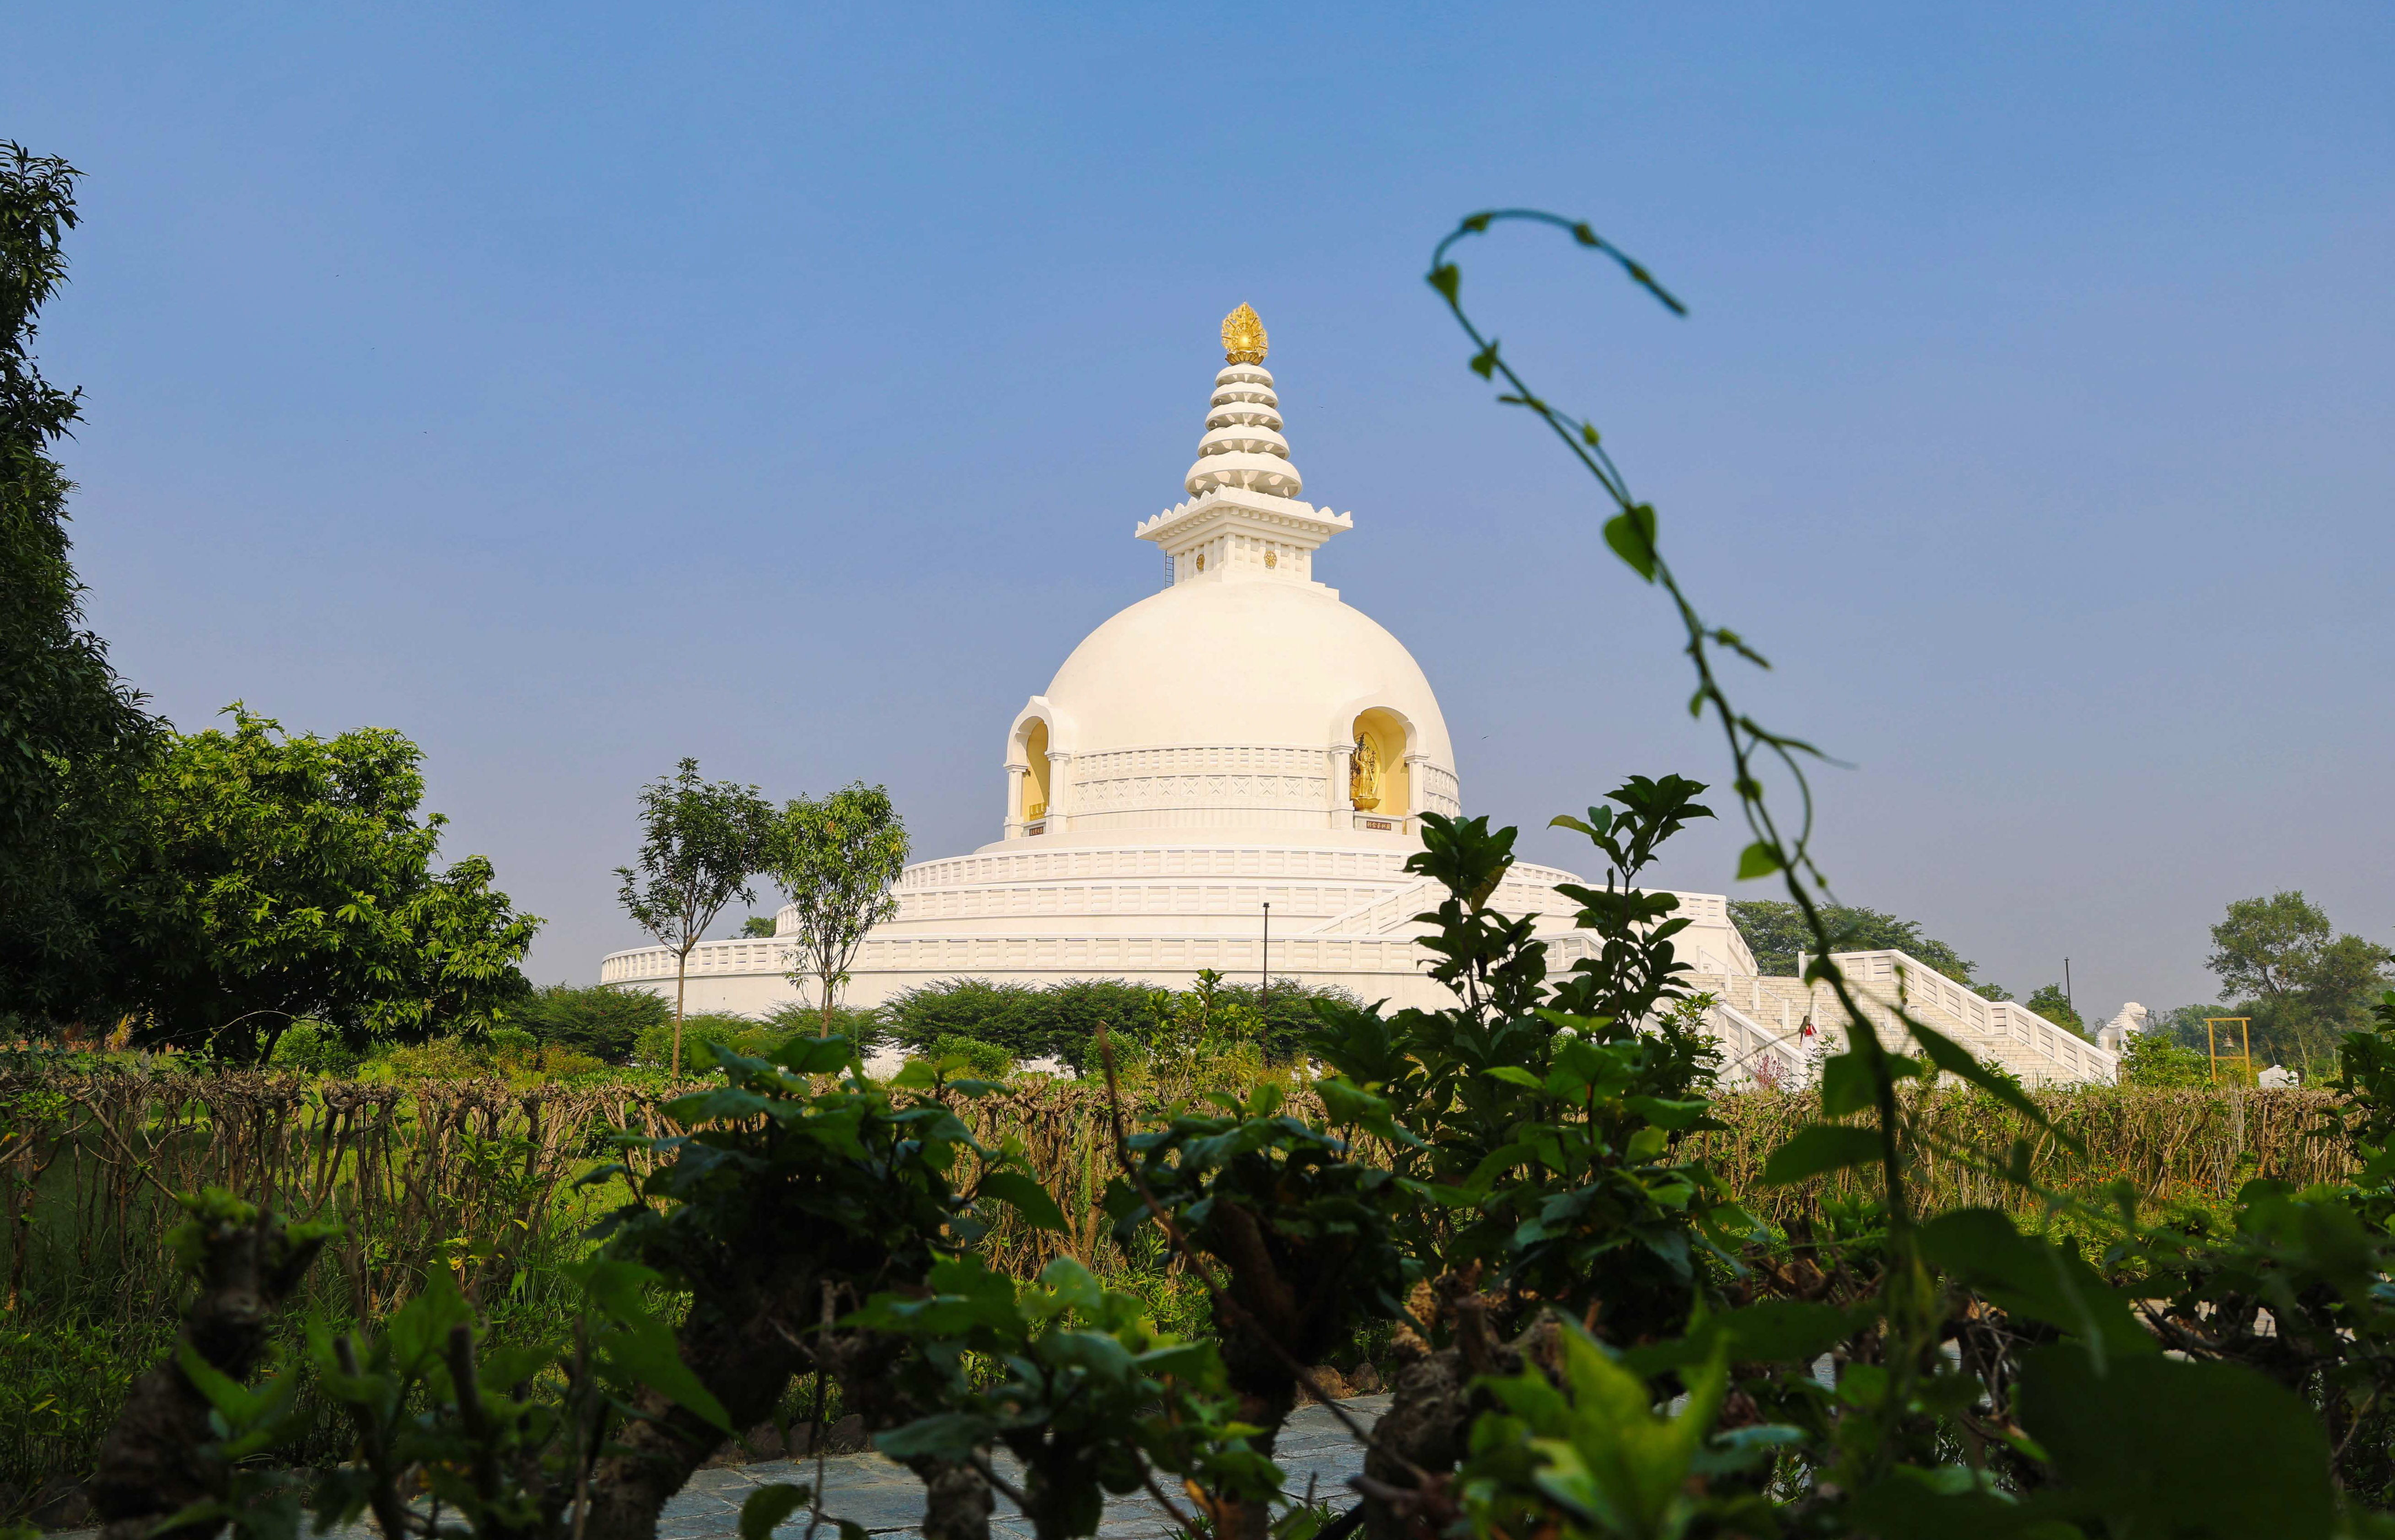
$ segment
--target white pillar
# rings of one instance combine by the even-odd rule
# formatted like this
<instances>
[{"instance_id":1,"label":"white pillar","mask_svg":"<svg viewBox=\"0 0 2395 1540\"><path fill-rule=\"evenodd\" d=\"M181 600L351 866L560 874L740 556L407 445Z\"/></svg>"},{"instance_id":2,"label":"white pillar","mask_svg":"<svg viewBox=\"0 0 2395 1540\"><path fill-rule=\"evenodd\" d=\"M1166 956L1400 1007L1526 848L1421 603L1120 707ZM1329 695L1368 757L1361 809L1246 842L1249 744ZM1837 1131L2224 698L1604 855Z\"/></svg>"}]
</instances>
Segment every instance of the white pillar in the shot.
<instances>
[{"instance_id":1,"label":"white pillar","mask_svg":"<svg viewBox=\"0 0 2395 1540\"><path fill-rule=\"evenodd\" d=\"M1007 773L1007 796L1003 820L1003 837L1008 839L1022 838L1025 822L1022 816L1029 767L1027 762L1010 762L1004 767Z\"/></svg>"},{"instance_id":2,"label":"white pillar","mask_svg":"<svg viewBox=\"0 0 2395 1540\"><path fill-rule=\"evenodd\" d=\"M1353 826L1353 808L1349 791L1354 748L1353 743L1340 743L1329 746L1330 781L1328 807L1326 812L1327 827L1333 829L1347 829Z\"/></svg>"},{"instance_id":3,"label":"white pillar","mask_svg":"<svg viewBox=\"0 0 2395 1540\"><path fill-rule=\"evenodd\" d=\"M1431 759L1424 753L1409 753L1403 757L1407 771L1408 803L1405 813L1409 828L1418 827L1415 822L1425 807L1426 792L1426 770Z\"/></svg>"},{"instance_id":4,"label":"white pillar","mask_svg":"<svg viewBox=\"0 0 2395 1540\"><path fill-rule=\"evenodd\" d=\"M1060 833L1069 826L1069 809L1074 799L1073 795L1072 753L1058 753L1052 745L1048 755L1049 768L1048 809L1045 821L1048 833Z\"/></svg>"}]
</instances>

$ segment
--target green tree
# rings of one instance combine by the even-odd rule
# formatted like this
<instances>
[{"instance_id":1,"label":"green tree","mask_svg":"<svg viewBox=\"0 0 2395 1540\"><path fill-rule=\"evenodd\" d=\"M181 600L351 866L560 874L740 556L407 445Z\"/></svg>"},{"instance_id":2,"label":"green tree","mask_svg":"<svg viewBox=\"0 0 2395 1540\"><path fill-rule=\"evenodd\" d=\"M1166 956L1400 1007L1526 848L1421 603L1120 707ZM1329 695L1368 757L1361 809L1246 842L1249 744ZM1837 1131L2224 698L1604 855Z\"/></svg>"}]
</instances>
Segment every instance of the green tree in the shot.
<instances>
[{"instance_id":1,"label":"green tree","mask_svg":"<svg viewBox=\"0 0 2395 1540\"><path fill-rule=\"evenodd\" d=\"M684 757L672 777L661 777L642 791L641 802L643 840L637 868L618 867L619 902L636 922L677 954L677 982L669 1074L680 1075L688 956L732 899L754 902L750 878L764 866L774 823L772 809L754 785L702 782L695 758Z\"/></svg>"},{"instance_id":2,"label":"green tree","mask_svg":"<svg viewBox=\"0 0 2395 1540\"><path fill-rule=\"evenodd\" d=\"M1862 906L1824 905L1820 913L1840 951L1899 950L1990 999L2005 1000L2013 996L1997 984L1974 981L1976 964L1964 958L1949 943L1923 935L1921 923ZM1735 901L1728 904L1732 920L1754 954L1759 970L1766 975L1792 976L1796 972L1796 954L1813 949L1812 932L1800 909L1790 901Z\"/></svg>"},{"instance_id":3,"label":"green tree","mask_svg":"<svg viewBox=\"0 0 2395 1540\"><path fill-rule=\"evenodd\" d=\"M0 1013L63 1019L110 1010L123 975L110 953L104 899L139 850L139 783L162 746L165 730L111 667L103 640L83 625L82 586L69 559L66 503L72 486L49 451L79 417L79 391L54 388L41 375L32 350L39 310L65 281L64 234L75 226L75 170L63 160L34 156L15 142L0 142Z\"/></svg>"},{"instance_id":4,"label":"green tree","mask_svg":"<svg viewBox=\"0 0 2395 1540\"><path fill-rule=\"evenodd\" d=\"M2075 1009L2059 983L2049 983L2038 988L2025 1003L2028 1008L2036 1014L2084 1037L2090 1035L2081 1016Z\"/></svg>"},{"instance_id":5,"label":"green tree","mask_svg":"<svg viewBox=\"0 0 2395 1540\"><path fill-rule=\"evenodd\" d=\"M774 916L757 915L745 917L737 935L745 939L770 939L776 934L776 921Z\"/></svg>"},{"instance_id":6,"label":"green tree","mask_svg":"<svg viewBox=\"0 0 2395 1540\"><path fill-rule=\"evenodd\" d=\"M209 1046L233 1059L271 1057L276 1039L298 1018L335 1025L351 1044L485 1032L530 990L519 967L541 920L515 912L484 857L470 856L435 872L443 815L417 816L423 790L418 746L390 729L360 729L330 738L286 734L278 723L233 705L234 728L178 736L143 784L147 830L140 864L115 897L137 1001L150 1014L139 1040L188 1047Z\"/></svg>"},{"instance_id":7,"label":"green tree","mask_svg":"<svg viewBox=\"0 0 2395 1540\"><path fill-rule=\"evenodd\" d=\"M2370 1005L2389 982L2388 965L2395 957L2387 949L2356 935L2337 933L2324 912L2297 890L2283 890L2271 895L2232 902L2211 933L2215 950L2206 964L2222 981L2221 999L2242 1003L2230 1014L2252 1016L2256 1058L2305 1065L2330 1060L2344 1033L2368 1028Z\"/></svg>"},{"instance_id":8,"label":"green tree","mask_svg":"<svg viewBox=\"0 0 2395 1540\"><path fill-rule=\"evenodd\" d=\"M789 972L794 984L812 977L820 981L821 1035L829 1036L839 987L848 981L848 967L871 928L894 914L898 903L890 891L905 866L909 846L906 830L885 789L856 783L819 799L797 798L787 803L774 832L768 866L796 909L797 965Z\"/></svg>"}]
</instances>

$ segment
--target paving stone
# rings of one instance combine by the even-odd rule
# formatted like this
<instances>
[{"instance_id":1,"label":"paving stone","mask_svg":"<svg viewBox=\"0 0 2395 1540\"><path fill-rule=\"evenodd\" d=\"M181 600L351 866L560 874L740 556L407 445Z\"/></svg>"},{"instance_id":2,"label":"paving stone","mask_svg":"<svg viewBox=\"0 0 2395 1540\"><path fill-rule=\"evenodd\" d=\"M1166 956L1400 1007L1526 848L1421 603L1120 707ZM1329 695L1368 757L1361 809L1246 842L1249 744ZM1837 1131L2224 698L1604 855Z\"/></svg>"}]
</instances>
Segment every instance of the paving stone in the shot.
<instances>
[{"instance_id":1,"label":"paving stone","mask_svg":"<svg viewBox=\"0 0 2395 1540\"><path fill-rule=\"evenodd\" d=\"M827 1457L823 1463L825 1514L859 1523L872 1534L916 1540L922 1508L921 1484L911 1471L877 1453ZM728 1540L736 1533L738 1505L753 1488L776 1482L813 1482L815 1461L768 1461L701 1471L667 1507L659 1522L659 1540ZM1300 1407L1284 1426L1276 1452L1294 1496L1303 1496L1311 1480L1317 1501L1343 1508L1355 1500L1345 1480L1361 1469L1361 1450L1333 1412L1320 1404ZM1110 1500L1097 1540L1162 1540L1179 1530L1144 1491ZM1032 1525L1001 1495L991 1523L992 1540L1032 1540ZM1339 1406L1369 1428L1390 1402L1386 1394L1345 1399ZM803 1511L777 1528L774 1540L802 1540L809 1520ZM1016 1474L1016 1462L1001 1454L997 1468L1011 1478Z\"/></svg>"}]
</instances>

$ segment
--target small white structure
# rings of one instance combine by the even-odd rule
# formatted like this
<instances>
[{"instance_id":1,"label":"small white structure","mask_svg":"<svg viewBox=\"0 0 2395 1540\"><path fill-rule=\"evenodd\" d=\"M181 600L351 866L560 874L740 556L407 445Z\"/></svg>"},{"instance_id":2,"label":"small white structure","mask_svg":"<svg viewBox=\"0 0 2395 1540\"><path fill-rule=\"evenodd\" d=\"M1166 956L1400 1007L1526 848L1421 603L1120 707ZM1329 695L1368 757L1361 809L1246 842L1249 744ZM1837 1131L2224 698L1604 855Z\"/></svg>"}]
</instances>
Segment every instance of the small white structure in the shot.
<instances>
[{"instance_id":1,"label":"small white structure","mask_svg":"<svg viewBox=\"0 0 2395 1540\"><path fill-rule=\"evenodd\" d=\"M970 853L910 865L895 888L899 912L863 942L844 1000L870 1007L908 987L964 977L1037 983L1118 977L1185 989L1204 968L1251 981L1264 968L1268 905L1270 972L1402 1007L1446 1004L1447 991L1425 977L1417 915L1438 903L1436 885L1406 875L1425 812L1459 813L1463 806L1450 740L1432 686L1402 642L1314 576L1316 554L1354 520L1299 500L1305 483L1290 455L1261 322L1244 304L1224 322L1224 354L1184 501L1136 526L1168 558L1167 586L1099 625L1014 717L1002 745L999 838ZM1806 1025L1831 1014L1794 980L1763 980L1720 895L1682 893L1680 952L1721 1001L1712 1017L1734 1077L1798 1085L1809 1078ZM706 941L689 958L690 1007L758 1015L792 998L790 943L779 938ZM1974 1046L2018 1039L2020 1073L2035 1080L2110 1079L2112 1059L2030 1016L1971 997L1952 1033ZM1491 902L1502 913L1536 915L1560 971L1590 945L1555 886L1581 880L1561 869L1518 864ZM602 982L672 992L676 959L665 947L614 953L601 965ZM1853 960L1878 980L1937 977L1897 954L1862 954Z\"/></svg>"},{"instance_id":2,"label":"small white structure","mask_svg":"<svg viewBox=\"0 0 2395 1540\"><path fill-rule=\"evenodd\" d=\"M2124 1052L2130 1038L2150 1029L2150 1013L2140 1003L2125 1002L2117 1014L2097 1031L2097 1043L2108 1051L2116 1054Z\"/></svg>"}]
</instances>

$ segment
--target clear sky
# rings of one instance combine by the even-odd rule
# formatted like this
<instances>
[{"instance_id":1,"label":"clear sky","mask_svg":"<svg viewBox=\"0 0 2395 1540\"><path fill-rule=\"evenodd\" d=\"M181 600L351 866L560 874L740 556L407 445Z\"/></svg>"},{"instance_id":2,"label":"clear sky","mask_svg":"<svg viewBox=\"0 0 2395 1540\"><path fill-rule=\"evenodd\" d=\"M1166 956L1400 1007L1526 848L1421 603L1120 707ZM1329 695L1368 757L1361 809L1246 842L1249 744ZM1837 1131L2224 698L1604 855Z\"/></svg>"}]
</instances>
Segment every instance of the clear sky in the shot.
<instances>
[{"instance_id":1,"label":"clear sky","mask_svg":"<svg viewBox=\"0 0 2395 1540\"><path fill-rule=\"evenodd\" d=\"M1477 379L1422 275L1432 242L1472 208L1529 203L1580 214L1653 266L1693 307L1675 322L1560 243L1514 234L1467 252L1466 290L1551 396L1595 415L1702 602L1775 657L1745 698L1854 765L1823 776L1823 860L1842 897L1913 915L2020 994L2071 967L2083 1011L2209 998L2206 929L2231 898L2300 886L2344 928L2395 942L2390 494L2395 494L2395 12L2382 5L2171 5L2084 7L60 6L12 14L0 67L0 131L88 172L72 287L46 321L46 369L87 389L88 424L71 449L78 559L119 665L186 730L237 698L297 729L396 726L421 743L453 855L487 852L517 902L547 918L534 975L589 981L603 952L636 941L607 874L633 853L635 790L683 755L778 796L886 782L926 856L996 837L1004 728L1085 632L1158 585L1161 560L1131 527L1183 495L1228 308L1258 306L1308 497L1356 515L1318 572L1410 645L1443 697L1471 809L1536 828L1634 771L1721 778L1719 744L1689 724L1670 614L1598 546L1592 488ZM1687 840L1667 880L1734 892L1728 832ZM1541 828L1524 849L1571 865L1572 845Z\"/></svg>"}]
</instances>

